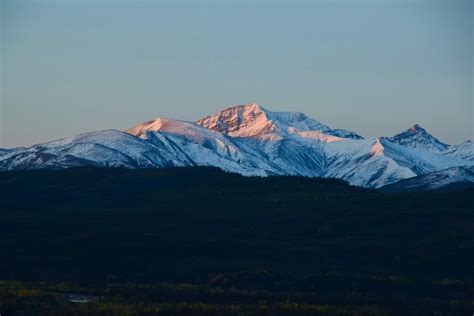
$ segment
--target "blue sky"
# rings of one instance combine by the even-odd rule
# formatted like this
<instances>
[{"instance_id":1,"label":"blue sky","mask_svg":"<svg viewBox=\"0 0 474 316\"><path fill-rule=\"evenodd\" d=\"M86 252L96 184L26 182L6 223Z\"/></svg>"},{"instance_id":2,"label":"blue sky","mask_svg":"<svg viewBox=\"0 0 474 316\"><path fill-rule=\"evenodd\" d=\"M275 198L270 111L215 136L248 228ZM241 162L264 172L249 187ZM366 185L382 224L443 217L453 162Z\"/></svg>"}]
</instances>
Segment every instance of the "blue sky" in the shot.
<instances>
[{"instance_id":1,"label":"blue sky","mask_svg":"<svg viewBox=\"0 0 474 316\"><path fill-rule=\"evenodd\" d=\"M473 1L401 0L364 1L346 0L299 2L271 1L174 1L20 1L2 0L1 5L1 78L0 147L29 145L93 130L110 128L124 129L158 116L194 120L235 104L256 102L272 110L300 111L335 128L346 128L367 136L389 136L418 122L443 141L455 144L473 137Z\"/></svg>"}]
</instances>

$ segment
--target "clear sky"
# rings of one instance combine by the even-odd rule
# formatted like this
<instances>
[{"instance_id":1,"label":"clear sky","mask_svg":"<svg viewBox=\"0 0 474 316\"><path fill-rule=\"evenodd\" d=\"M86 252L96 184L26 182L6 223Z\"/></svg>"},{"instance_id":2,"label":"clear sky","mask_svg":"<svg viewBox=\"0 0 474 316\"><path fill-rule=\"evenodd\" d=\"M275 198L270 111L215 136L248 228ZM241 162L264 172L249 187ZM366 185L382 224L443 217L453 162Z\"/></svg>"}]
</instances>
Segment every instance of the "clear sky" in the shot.
<instances>
[{"instance_id":1,"label":"clear sky","mask_svg":"<svg viewBox=\"0 0 474 316\"><path fill-rule=\"evenodd\" d=\"M99 129L124 129L156 117L168 117L192 121L235 104L255 102L272 110L300 111L335 128L346 128L367 136L388 136L419 123L442 141L454 143L473 138L473 105L474 1L448 0L343 0L298 2L292 1L173 1L41 1L1 0L1 68L0 147L23 146Z\"/></svg>"}]
</instances>

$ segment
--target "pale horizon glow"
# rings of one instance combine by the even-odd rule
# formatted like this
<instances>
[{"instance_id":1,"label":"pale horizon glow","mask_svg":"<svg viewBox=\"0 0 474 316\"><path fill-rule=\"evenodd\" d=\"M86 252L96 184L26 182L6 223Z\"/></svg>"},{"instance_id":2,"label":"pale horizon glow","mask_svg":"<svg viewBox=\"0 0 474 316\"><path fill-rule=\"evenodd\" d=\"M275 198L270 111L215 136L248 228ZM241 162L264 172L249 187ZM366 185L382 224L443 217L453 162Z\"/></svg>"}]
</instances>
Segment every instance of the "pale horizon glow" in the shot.
<instances>
[{"instance_id":1,"label":"pale horizon glow","mask_svg":"<svg viewBox=\"0 0 474 316\"><path fill-rule=\"evenodd\" d=\"M157 117L177 119L192 122L237 104L256 103L272 111L301 112L331 127L351 130L365 137L392 136L418 123L439 140L449 144L456 144L473 138L474 3L468 0L389 0L385 1L357 0L297 2L275 1L113 1L3 0L0 7L0 148L26 146L101 129L124 130Z\"/></svg>"}]
</instances>

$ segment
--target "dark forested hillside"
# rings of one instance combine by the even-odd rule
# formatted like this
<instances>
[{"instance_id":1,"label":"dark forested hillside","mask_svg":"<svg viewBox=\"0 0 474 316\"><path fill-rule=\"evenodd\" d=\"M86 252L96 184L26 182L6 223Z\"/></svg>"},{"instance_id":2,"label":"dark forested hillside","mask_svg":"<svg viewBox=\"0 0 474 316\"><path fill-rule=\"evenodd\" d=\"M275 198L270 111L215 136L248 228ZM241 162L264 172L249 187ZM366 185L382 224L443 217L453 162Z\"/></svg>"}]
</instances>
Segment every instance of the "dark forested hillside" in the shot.
<instances>
[{"instance_id":1,"label":"dark forested hillside","mask_svg":"<svg viewBox=\"0 0 474 316\"><path fill-rule=\"evenodd\" d=\"M30 315L33 310L41 310L46 314L85 314L141 310L145 314L240 314L358 315L409 314L471 314L474 310L474 190L396 194L356 188L338 180L291 177L244 177L210 168L185 168L142 170L85 168L53 171L0 172L0 280L0 314L5 310ZM59 298L71 291L99 296L93 303L77 306L64 305Z\"/></svg>"}]
</instances>

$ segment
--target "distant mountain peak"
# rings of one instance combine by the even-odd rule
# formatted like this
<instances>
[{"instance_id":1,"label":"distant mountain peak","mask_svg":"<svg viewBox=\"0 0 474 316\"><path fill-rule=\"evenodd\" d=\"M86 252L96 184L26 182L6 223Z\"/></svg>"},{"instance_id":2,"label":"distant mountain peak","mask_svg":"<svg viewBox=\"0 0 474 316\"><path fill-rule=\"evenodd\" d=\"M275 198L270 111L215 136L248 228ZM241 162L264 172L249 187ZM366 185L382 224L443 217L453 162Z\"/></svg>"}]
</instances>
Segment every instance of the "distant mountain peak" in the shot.
<instances>
[{"instance_id":1,"label":"distant mountain peak","mask_svg":"<svg viewBox=\"0 0 474 316\"><path fill-rule=\"evenodd\" d=\"M238 107L251 111L264 111L262 112L268 111L257 103L248 103L246 104L238 105L227 108L230 109Z\"/></svg>"},{"instance_id":2,"label":"distant mountain peak","mask_svg":"<svg viewBox=\"0 0 474 316\"><path fill-rule=\"evenodd\" d=\"M163 118L158 118L148 121L126 130L127 133L145 139L149 139L149 133L152 132L164 133L172 135L179 135L184 136L200 144L204 142L208 137L220 140L225 137L221 134L211 130L206 129L192 122Z\"/></svg>"},{"instance_id":3,"label":"distant mountain peak","mask_svg":"<svg viewBox=\"0 0 474 316\"><path fill-rule=\"evenodd\" d=\"M415 124L406 130L398 134L398 135L403 134L408 135L421 134L428 135L432 137L433 137L428 131L419 124L417 124L419 123Z\"/></svg>"},{"instance_id":4,"label":"distant mountain peak","mask_svg":"<svg viewBox=\"0 0 474 316\"><path fill-rule=\"evenodd\" d=\"M248 103L250 104L238 105L227 108L220 112L214 115L205 117L195 122L205 128L229 135L235 137L251 137L272 132L277 130L277 127L273 121L269 118L267 114L269 111L255 103Z\"/></svg>"},{"instance_id":5,"label":"distant mountain peak","mask_svg":"<svg viewBox=\"0 0 474 316\"><path fill-rule=\"evenodd\" d=\"M421 132L425 132L427 131L418 124L413 125L411 128L408 129L408 130L414 133Z\"/></svg>"},{"instance_id":6,"label":"distant mountain peak","mask_svg":"<svg viewBox=\"0 0 474 316\"><path fill-rule=\"evenodd\" d=\"M228 107L218 113L238 113L244 116L263 114L266 115L266 113L270 111L256 103L246 103L248 104L243 104L235 105Z\"/></svg>"},{"instance_id":7,"label":"distant mountain peak","mask_svg":"<svg viewBox=\"0 0 474 316\"><path fill-rule=\"evenodd\" d=\"M138 125L126 130L127 133L140 137L147 132L154 131L172 131L185 126L192 124L188 122L171 119L163 118L158 117L158 118L148 121Z\"/></svg>"},{"instance_id":8,"label":"distant mountain peak","mask_svg":"<svg viewBox=\"0 0 474 316\"><path fill-rule=\"evenodd\" d=\"M365 139L353 132L341 129L334 129L300 112L273 112L254 102L230 107L195 122L190 122L164 118L157 118L137 125L124 132L104 130L28 147L9 150L0 149L0 170L12 170L90 166L115 166L138 168L195 166L215 166L227 171L256 176L281 175L300 175L314 177L329 177L343 179L355 185L370 187L378 187L417 175L430 173L456 166L472 166L474 162L474 145L470 142L449 146L442 143L417 124L390 138L371 138Z\"/></svg>"},{"instance_id":9,"label":"distant mountain peak","mask_svg":"<svg viewBox=\"0 0 474 316\"><path fill-rule=\"evenodd\" d=\"M270 111L256 103L249 103L245 104L241 104L235 105L228 107L218 113L225 113L236 112L249 115L250 114L266 113L265 114Z\"/></svg>"},{"instance_id":10,"label":"distant mountain peak","mask_svg":"<svg viewBox=\"0 0 474 316\"><path fill-rule=\"evenodd\" d=\"M232 106L214 115L204 117L195 123L208 129L227 134L232 137L275 138L281 137L289 132L300 131L329 131L329 127L299 112L274 112L270 111L256 103L250 103L242 105Z\"/></svg>"},{"instance_id":11,"label":"distant mountain peak","mask_svg":"<svg viewBox=\"0 0 474 316\"><path fill-rule=\"evenodd\" d=\"M433 152L442 152L448 149L450 145L443 143L437 139L428 132L422 127L418 123L408 129L392 137L387 138L390 142L396 143L403 146Z\"/></svg>"}]
</instances>

